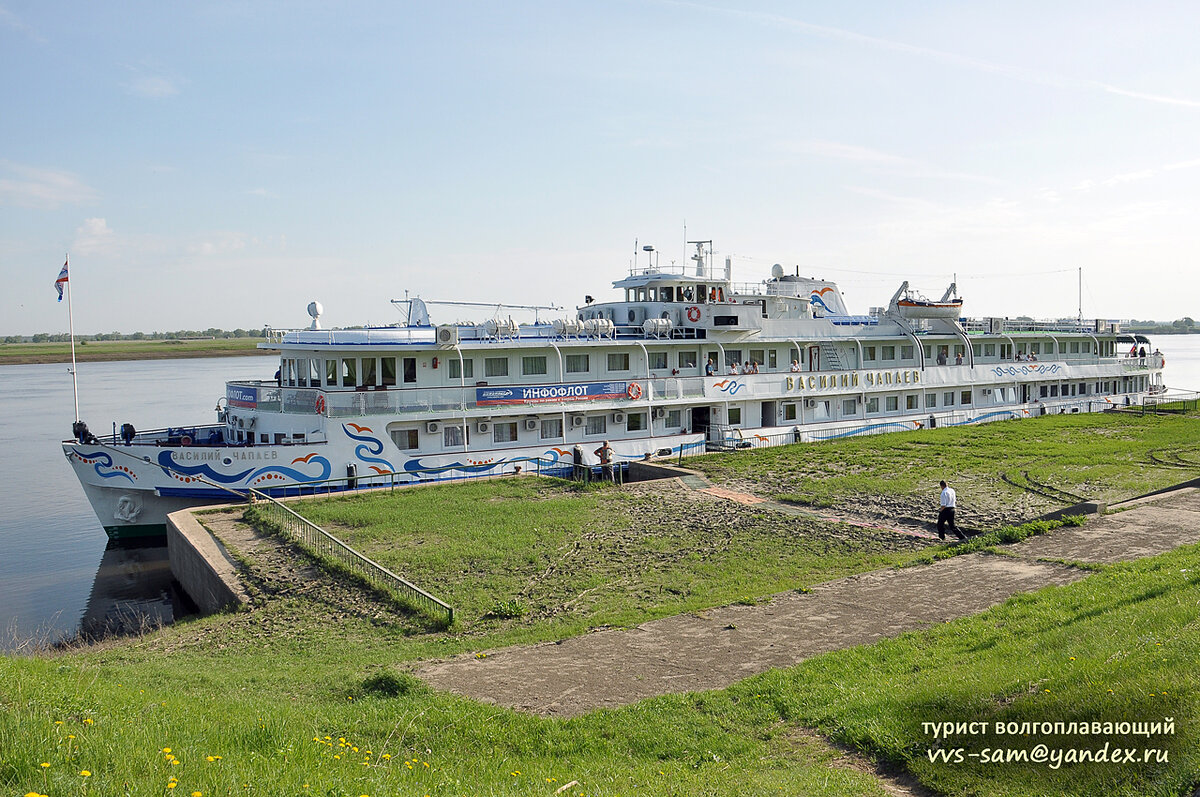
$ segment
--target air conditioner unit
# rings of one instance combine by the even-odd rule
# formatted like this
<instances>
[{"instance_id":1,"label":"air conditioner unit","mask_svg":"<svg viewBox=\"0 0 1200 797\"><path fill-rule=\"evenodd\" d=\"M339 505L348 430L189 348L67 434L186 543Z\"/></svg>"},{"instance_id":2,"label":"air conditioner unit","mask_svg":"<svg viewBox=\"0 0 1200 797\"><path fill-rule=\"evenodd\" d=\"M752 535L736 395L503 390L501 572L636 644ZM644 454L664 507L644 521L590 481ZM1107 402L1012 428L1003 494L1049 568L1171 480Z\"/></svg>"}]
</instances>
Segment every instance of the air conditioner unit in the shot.
<instances>
[{"instance_id":1,"label":"air conditioner unit","mask_svg":"<svg viewBox=\"0 0 1200 797\"><path fill-rule=\"evenodd\" d=\"M812 399L805 399L804 406L809 409L814 409L817 405L816 401Z\"/></svg>"},{"instance_id":2,"label":"air conditioner unit","mask_svg":"<svg viewBox=\"0 0 1200 797\"><path fill-rule=\"evenodd\" d=\"M440 325L436 328L435 337L437 345L442 346L453 346L459 342L459 331L457 326L453 325Z\"/></svg>"},{"instance_id":3,"label":"air conditioner unit","mask_svg":"<svg viewBox=\"0 0 1200 797\"><path fill-rule=\"evenodd\" d=\"M990 388L984 388L982 392L983 392L984 395L991 395L992 391Z\"/></svg>"},{"instance_id":4,"label":"air conditioner unit","mask_svg":"<svg viewBox=\"0 0 1200 797\"><path fill-rule=\"evenodd\" d=\"M666 409L658 407L653 410L653 417L656 419L661 419L665 418L666 414Z\"/></svg>"},{"instance_id":5,"label":"air conditioner unit","mask_svg":"<svg viewBox=\"0 0 1200 797\"><path fill-rule=\"evenodd\" d=\"M527 418L524 422L524 427L526 431L533 431L537 430L538 426L538 420L535 418Z\"/></svg>"},{"instance_id":6,"label":"air conditioner unit","mask_svg":"<svg viewBox=\"0 0 1200 797\"><path fill-rule=\"evenodd\" d=\"M585 417L581 415L573 415L570 419L571 428L582 428L585 424Z\"/></svg>"},{"instance_id":7,"label":"air conditioner unit","mask_svg":"<svg viewBox=\"0 0 1200 797\"><path fill-rule=\"evenodd\" d=\"M426 425L426 432L430 434L434 434L438 433L440 428L440 424L436 421L429 421Z\"/></svg>"},{"instance_id":8,"label":"air conditioner unit","mask_svg":"<svg viewBox=\"0 0 1200 797\"><path fill-rule=\"evenodd\" d=\"M480 420L477 425L477 429L479 433L484 434L490 432L491 426L490 420Z\"/></svg>"},{"instance_id":9,"label":"air conditioner unit","mask_svg":"<svg viewBox=\"0 0 1200 797\"><path fill-rule=\"evenodd\" d=\"M612 417L614 422L620 424L625 422L626 416L624 412L617 411L613 413Z\"/></svg>"}]
</instances>

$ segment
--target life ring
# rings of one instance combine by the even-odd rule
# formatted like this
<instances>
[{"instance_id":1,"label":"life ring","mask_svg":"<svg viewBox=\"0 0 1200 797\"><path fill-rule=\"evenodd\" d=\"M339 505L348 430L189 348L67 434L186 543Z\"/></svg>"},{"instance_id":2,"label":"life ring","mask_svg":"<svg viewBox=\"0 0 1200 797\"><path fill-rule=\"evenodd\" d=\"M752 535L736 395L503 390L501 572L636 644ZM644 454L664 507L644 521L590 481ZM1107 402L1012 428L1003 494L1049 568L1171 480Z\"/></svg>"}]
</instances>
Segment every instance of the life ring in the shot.
<instances>
[{"instance_id":1,"label":"life ring","mask_svg":"<svg viewBox=\"0 0 1200 797\"><path fill-rule=\"evenodd\" d=\"M627 397L632 400L637 400L642 396L643 390L640 384L636 382L630 382L627 388Z\"/></svg>"},{"instance_id":2,"label":"life ring","mask_svg":"<svg viewBox=\"0 0 1200 797\"><path fill-rule=\"evenodd\" d=\"M326 403L323 395L319 395L316 400L315 409L316 414L324 414L326 409Z\"/></svg>"},{"instance_id":3,"label":"life ring","mask_svg":"<svg viewBox=\"0 0 1200 797\"><path fill-rule=\"evenodd\" d=\"M687 317L689 321L694 322L699 321L701 313L697 306L689 306L686 311Z\"/></svg>"}]
</instances>

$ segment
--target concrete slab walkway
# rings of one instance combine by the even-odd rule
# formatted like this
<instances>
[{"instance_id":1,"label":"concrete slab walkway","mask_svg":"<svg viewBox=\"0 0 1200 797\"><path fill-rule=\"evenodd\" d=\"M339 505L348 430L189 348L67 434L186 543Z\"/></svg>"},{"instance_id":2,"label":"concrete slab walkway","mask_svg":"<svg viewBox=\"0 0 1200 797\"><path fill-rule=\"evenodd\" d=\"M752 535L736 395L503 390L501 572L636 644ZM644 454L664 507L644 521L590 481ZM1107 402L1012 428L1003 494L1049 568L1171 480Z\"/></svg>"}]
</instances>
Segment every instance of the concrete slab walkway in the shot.
<instances>
[{"instance_id":1,"label":"concrete slab walkway","mask_svg":"<svg viewBox=\"0 0 1200 797\"><path fill-rule=\"evenodd\" d=\"M947 559L927 566L872 572L828 582L806 594L784 593L758 606L732 606L650 622L632 629L602 631L554 643L487 651L484 658L468 655L423 665L416 674L433 686L496 704L545 715L574 716L597 708L618 706L662 694L720 688L768 669L789 666L820 653L861 644L983 611L1013 595L1086 578L1091 572L1049 560L1116 562L1154 555L1200 539L1200 491L1188 489L1137 502L1123 512L1090 520L1085 527L1064 529L1008 547L1015 557L977 553Z\"/></svg>"}]
</instances>

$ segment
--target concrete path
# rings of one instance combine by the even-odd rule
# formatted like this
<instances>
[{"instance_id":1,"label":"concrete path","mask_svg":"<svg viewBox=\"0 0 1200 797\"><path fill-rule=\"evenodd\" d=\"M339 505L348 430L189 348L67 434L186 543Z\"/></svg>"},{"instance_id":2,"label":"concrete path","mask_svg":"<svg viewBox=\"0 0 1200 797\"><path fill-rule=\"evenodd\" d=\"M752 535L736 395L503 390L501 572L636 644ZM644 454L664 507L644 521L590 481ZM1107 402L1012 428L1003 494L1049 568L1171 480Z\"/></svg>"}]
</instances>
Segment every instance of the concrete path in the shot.
<instances>
[{"instance_id":1,"label":"concrete path","mask_svg":"<svg viewBox=\"0 0 1200 797\"><path fill-rule=\"evenodd\" d=\"M1091 572L1052 561L1114 562L1154 555L1200 539L1200 491L1189 489L1132 503L1126 511L1089 521L1085 527L1064 529L1008 547L1016 556L968 554L920 567L878 571L828 582L806 594L784 593L759 606L732 606L650 622L629 630L602 631L554 643L487 651L484 658L468 655L423 665L416 673L435 688L461 693L480 700L544 715L573 716L598 708L618 706L662 694L721 688L767 669L790 666L816 654L866 643L982 611L1018 593L1080 580Z\"/></svg>"}]
</instances>

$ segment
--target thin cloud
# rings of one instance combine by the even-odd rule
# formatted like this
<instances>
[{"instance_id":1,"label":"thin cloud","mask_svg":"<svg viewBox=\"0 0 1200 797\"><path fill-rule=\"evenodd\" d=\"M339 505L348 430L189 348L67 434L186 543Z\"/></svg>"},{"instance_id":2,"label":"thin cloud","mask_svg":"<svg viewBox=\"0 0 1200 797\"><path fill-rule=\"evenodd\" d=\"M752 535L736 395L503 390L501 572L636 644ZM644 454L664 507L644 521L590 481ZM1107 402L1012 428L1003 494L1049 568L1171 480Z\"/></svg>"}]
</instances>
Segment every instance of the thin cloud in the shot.
<instances>
[{"instance_id":1,"label":"thin cloud","mask_svg":"<svg viewBox=\"0 0 1200 797\"><path fill-rule=\"evenodd\" d=\"M134 95L151 99L160 99L174 96L179 93L179 89L173 81L163 76L145 76L136 79L130 83L126 84L126 89Z\"/></svg>"},{"instance_id":2,"label":"thin cloud","mask_svg":"<svg viewBox=\"0 0 1200 797\"><path fill-rule=\"evenodd\" d=\"M0 204L31 208L53 209L65 204L79 204L91 202L98 198L98 192L86 184L76 175L68 171L37 168L0 159Z\"/></svg>"},{"instance_id":3,"label":"thin cloud","mask_svg":"<svg viewBox=\"0 0 1200 797\"><path fill-rule=\"evenodd\" d=\"M1124 184L1153 178L1161 174L1200 167L1200 159L1191 159L1189 160L1176 162L1156 167L1152 167L1130 172L1113 175L1104 179L1085 179L1074 186L1074 190L1080 192L1089 191L1099 186L1111 187Z\"/></svg>"},{"instance_id":4,"label":"thin cloud","mask_svg":"<svg viewBox=\"0 0 1200 797\"><path fill-rule=\"evenodd\" d=\"M11 11L0 5L0 26L6 27L24 35L36 43L43 44L47 42L45 38L38 34L27 24Z\"/></svg>"},{"instance_id":5,"label":"thin cloud","mask_svg":"<svg viewBox=\"0 0 1200 797\"><path fill-rule=\"evenodd\" d=\"M985 61L957 54L858 33L843 29L811 23L782 15L725 8L678 0L660 0L664 3L734 16L759 23L792 30L831 40L842 41L913 56L937 62L1029 83L1067 90L1095 90L1149 102L1187 107L1200 107L1200 101L1134 91L1096 81L1078 79Z\"/></svg>"},{"instance_id":6,"label":"thin cloud","mask_svg":"<svg viewBox=\"0 0 1200 797\"><path fill-rule=\"evenodd\" d=\"M72 251L85 255L99 255L112 253L116 244L116 237L114 231L108 227L106 218L86 218L82 225L77 228Z\"/></svg>"}]
</instances>

